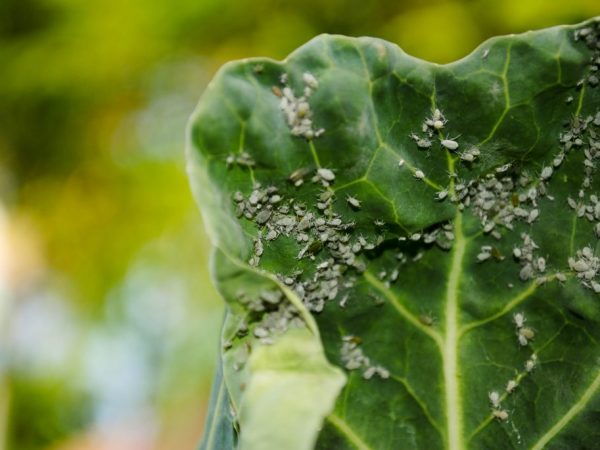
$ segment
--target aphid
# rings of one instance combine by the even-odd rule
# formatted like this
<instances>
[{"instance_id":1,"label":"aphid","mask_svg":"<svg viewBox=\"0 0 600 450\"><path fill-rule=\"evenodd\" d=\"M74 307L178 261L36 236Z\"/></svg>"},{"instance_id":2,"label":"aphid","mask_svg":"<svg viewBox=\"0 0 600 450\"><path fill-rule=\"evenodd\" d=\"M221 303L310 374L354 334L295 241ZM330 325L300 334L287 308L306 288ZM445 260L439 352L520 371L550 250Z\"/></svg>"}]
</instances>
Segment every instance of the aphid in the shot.
<instances>
[{"instance_id":1,"label":"aphid","mask_svg":"<svg viewBox=\"0 0 600 450\"><path fill-rule=\"evenodd\" d=\"M357 199L356 198L349 195L346 198L347 202L352 208L356 209L360 209L361 207L361 202Z\"/></svg>"},{"instance_id":2,"label":"aphid","mask_svg":"<svg viewBox=\"0 0 600 450\"><path fill-rule=\"evenodd\" d=\"M526 346L528 345L528 341L526 337L520 334L517 334L518 340L520 345L522 346Z\"/></svg>"},{"instance_id":3,"label":"aphid","mask_svg":"<svg viewBox=\"0 0 600 450\"><path fill-rule=\"evenodd\" d=\"M539 215L539 210L537 209L532 209L529 214L527 220L528 223L530 224L534 222L537 218Z\"/></svg>"},{"instance_id":4,"label":"aphid","mask_svg":"<svg viewBox=\"0 0 600 450\"><path fill-rule=\"evenodd\" d=\"M589 264L582 260L577 260L576 262L573 258L569 258L568 260L570 268L575 271L578 272L585 272L589 271L590 267Z\"/></svg>"},{"instance_id":5,"label":"aphid","mask_svg":"<svg viewBox=\"0 0 600 450\"><path fill-rule=\"evenodd\" d=\"M535 332L531 328L527 327L521 327L519 330L519 335L524 337L529 340L533 340L535 336Z\"/></svg>"},{"instance_id":6,"label":"aphid","mask_svg":"<svg viewBox=\"0 0 600 450\"><path fill-rule=\"evenodd\" d=\"M565 154L561 152L562 153L557 154L553 161L553 166L556 167L560 166L564 160Z\"/></svg>"},{"instance_id":7,"label":"aphid","mask_svg":"<svg viewBox=\"0 0 600 450\"><path fill-rule=\"evenodd\" d=\"M522 328L523 327L525 322L526 322L526 318L524 314L525 313L516 313L514 314L513 315L513 323L514 321L516 327L518 328Z\"/></svg>"},{"instance_id":8,"label":"aphid","mask_svg":"<svg viewBox=\"0 0 600 450\"><path fill-rule=\"evenodd\" d=\"M500 397L498 392L497 391L493 391L488 393L488 398L493 407L494 408L498 408L500 404Z\"/></svg>"},{"instance_id":9,"label":"aphid","mask_svg":"<svg viewBox=\"0 0 600 450\"><path fill-rule=\"evenodd\" d=\"M334 180L335 179L335 175L332 170L324 168L318 168L317 172L320 178L324 180L329 182Z\"/></svg>"},{"instance_id":10,"label":"aphid","mask_svg":"<svg viewBox=\"0 0 600 450\"><path fill-rule=\"evenodd\" d=\"M549 166L543 168L541 173L540 175L540 179L544 181L548 179L552 176L553 172L553 168Z\"/></svg>"},{"instance_id":11,"label":"aphid","mask_svg":"<svg viewBox=\"0 0 600 450\"><path fill-rule=\"evenodd\" d=\"M499 173L503 173L507 171L511 166L512 165L511 163L507 163L507 164L501 166L497 168L496 167L496 172Z\"/></svg>"},{"instance_id":12,"label":"aphid","mask_svg":"<svg viewBox=\"0 0 600 450\"><path fill-rule=\"evenodd\" d=\"M303 75L303 79L306 84L313 89L317 89L319 85L317 80L311 73L307 72L306 71Z\"/></svg>"},{"instance_id":13,"label":"aphid","mask_svg":"<svg viewBox=\"0 0 600 450\"><path fill-rule=\"evenodd\" d=\"M258 224L262 225L266 223L269 219L271 216L271 210L265 209L263 209L257 214L255 219Z\"/></svg>"},{"instance_id":14,"label":"aphid","mask_svg":"<svg viewBox=\"0 0 600 450\"><path fill-rule=\"evenodd\" d=\"M525 281L531 279L533 276L534 270L533 272L533 267L530 263L526 263L522 268L519 274L520 280Z\"/></svg>"},{"instance_id":15,"label":"aphid","mask_svg":"<svg viewBox=\"0 0 600 450\"><path fill-rule=\"evenodd\" d=\"M414 177L419 180L423 180L425 177L425 176L424 172L418 169L417 169L414 174Z\"/></svg>"},{"instance_id":16,"label":"aphid","mask_svg":"<svg viewBox=\"0 0 600 450\"><path fill-rule=\"evenodd\" d=\"M488 222L483 228L483 232L487 234L488 233L492 231L495 226L495 222Z\"/></svg>"},{"instance_id":17,"label":"aphid","mask_svg":"<svg viewBox=\"0 0 600 450\"><path fill-rule=\"evenodd\" d=\"M505 389L508 394L511 394L518 386L518 385L517 381L513 380L509 380Z\"/></svg>"},{"instance_id":18,"label":"aphid","mask_svg":"<svg viewBox=\"0 0 600 450\"><path fill-rule=\"evenodd\" d=\"M472 162L475 160L475 156L473 154L466 152L460 155L461 160L468 162Z\"/></svg>"},{"instance_id":19,"label":"aphid","mask_svg":"<svg viewBox=\"0 0 600 450\"><path fill-rule=\"evenodd\" d=\"M431 326L434 324L435 320L430 314L422 314L420 315L419 316L419 320L423 325L427 326Z\"/></svg>"},{"instance_id":20,"label":"aphid","mask_svg":"<svg viewBox=\"0 0 600 450\"><path fill-rule=\"evenodd\" d=\"M443 190L438 192L435 194L436 199L442 201L440 200L444 200L447 197L448 193L448 191L447 190Z\"/></svg>"},{"instance_id":21,"label":"aphid","mask_svg":"<svg viewBox=\"0 0 600 450\"><path fill-rule=\"evenodd\" d=\"M301 181L309 172L309 168L300 168L295 170L288 176L288 180L293 184L297 186L298 186L297 183Z\"/></svg>"},{"instance_id":22,"label":"aphid","mask_svg":"<svg viewBox=\"0 0 600 450\"><path fill-rule=\"evenodd\" d=\"M491 253L483 251L477 255L477 261L479 262L483 262L487 260L491 257Z\"/></svg>"},{"instance_id":23,"label":"aphid","mask_svg":"<svg viewBox=\"0 0 600 450\"><path fill-rule=\"evenodd\" d=\"M444 122L441 120L435 120L433 123L433 127L437 130L439 130L443 128L444 126Z\"/></svg>"},{"instance_id":24,"label":"aphid","mask_svg":"<svg viewBox=\"0 0 600 450\"><path fill-rule=\"evenodd\" d=\"M499 410L497 409L492 411L492 415L497 419L501 421L505 421L508 420L509 415L507 411L505 410Z\"/></svg>"},{"instance_id":25,"label":"aphid","mask_svg":"<svg viewBox=\"0 0 600 450\"><path fill-rule=\"evenodd\" d=\"M339 305L341 308L345 308L347 304L348 299L348 295L344 295L340 301L339 300Z\"/></svg>"},{"instance_id":26,"label":"aphid","mask_svg":"<svg viewBox=\"0 0 600 450\"><path fill-rule=\"evenodd\" d=\"M537 260L537 262L538 270L541 272L545 272L546 268L546 262L545 258L541 257L540 256Z\"/></svg>"},{"instance_id":27,"label":"aphid","mask_svg":"<svg viewBox=\"0 0 600 450\"><path fill-rule=\"evenodd\" d=\"M440 142L442 146L449 150L456 150L459 146L459 145L455 140L451 139L444 139L440 141Z\"/></svg>"},{"instance_id":28,"label":"aphid","mask_svg":"<svg viewBox=\"0 0 600 450\"><path fill-rule=\"evenodd\" d=\"M376 372L376 368L373 366L371 366L366 369L363 374L363 378L367 380L371 378Z\"/></svg>"},{"instance_id":29,"label":"aphid","mask_svg":"<svg viewBox=\"0 0 600 450\"><path fill-rule=\"evenodd\" d=\"M419 148L426 149L430 148L432 144L430 140L428 139L418 139L416 142L416 143Z\"/></svg>"},{"instance_id":30,"label":"aphid","mask_svg":"<svg viewBox=\"0 0 600 450\"><path fill-rule=\"evenodd\" d=\"M264 338L268 336L269 334L268 330L262 327L256 327L253 332L254 336L258 338Z\"/></svg>"},{"instance_id":31,"label":"aphid","mask_svg":"<svg viewBox=\"0 0 600 450\"><path fill-rule=\"evenodd\" d=\"M534 354L533 354L530 359L526 361L525 366L525 370L528 372L530 372L534 370L537 364L537 356Z\"/></svg>"},{"instance_id":32,"label":"aphid","mask_svg":"<svg viewBox=\"0 0 600 450\"><path fill-rule=\"evenodd\" d=\"M386 379L389 378L390 374L388 370L380 366L376 366L376 370L378 374L382 379Z\"/></svg>"}]
</instances>

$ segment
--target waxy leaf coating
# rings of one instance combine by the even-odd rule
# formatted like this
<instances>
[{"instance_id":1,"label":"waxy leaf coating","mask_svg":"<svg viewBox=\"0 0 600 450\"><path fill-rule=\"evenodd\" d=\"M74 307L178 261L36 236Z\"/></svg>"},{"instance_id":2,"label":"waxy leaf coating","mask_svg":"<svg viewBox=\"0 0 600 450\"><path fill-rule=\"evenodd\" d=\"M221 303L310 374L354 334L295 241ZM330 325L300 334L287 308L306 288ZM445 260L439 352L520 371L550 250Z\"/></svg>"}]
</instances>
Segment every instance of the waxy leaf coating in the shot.
<instances>
[{"instance_id":1,"label":"waxy leaf coating","mask_svg":"<svg viewBox=\"0 0 600 450\"><path fill-rule=\"evenodd\" d=\"M514 449L600 449L600 86L600 20L490 39L465 58L444 66L412 58L394 45L378 39L320 35L280 62L259 58L226 64L208 86L189 124L188 153L191 182L214 244L213 277L228 306L222 337L222 370L203 443L203 449Z\"/></svg>"}]
</instances>

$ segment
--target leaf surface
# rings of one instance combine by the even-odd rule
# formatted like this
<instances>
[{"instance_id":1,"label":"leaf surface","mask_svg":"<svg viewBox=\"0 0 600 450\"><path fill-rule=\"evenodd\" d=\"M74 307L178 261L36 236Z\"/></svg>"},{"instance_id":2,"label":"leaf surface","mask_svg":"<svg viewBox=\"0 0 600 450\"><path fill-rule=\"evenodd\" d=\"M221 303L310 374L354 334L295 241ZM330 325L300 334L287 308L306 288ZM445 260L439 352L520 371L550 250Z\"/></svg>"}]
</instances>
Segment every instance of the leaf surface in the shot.
<instances>
[{"instance_id":1,"label":"leaf surface","mask_svg":"<svg viewBox=\"0 0 600 450\"><path fill-rule=\"evenodd\" d=\"M428 449L597 448L600 441L600 175L600 90L597 86L600 61L600 25L596 19L576 26L565 26L488 40L466 58L444 66L412 58L394 45L378 39L320 35L280 62L257 58L226 64L210 84L190 122L188 152L191 182L215 246L212 275L229 307L223 334L223 371L232 409L241 416L252 410L251 430L240 429L240 435L261 435L261 445L249 444L244 448L276 448L277 436L257 423L264 423L265 396L275 395L283 384L260 384L260 371L249 367L256 351L264 355L269 345L293 346L286 336L297 332L321 345L331 365L345 369L348 380L333 405L339 384L324 382L323 404L297 391L298 409L290 402L273 412L271 429L298 430L298 448L341 449ZM312 401L315 415L292 427ZM263 394L254 397L246 389L259 383ZM300 351L295 357L301 375L303 357ZM293 367L279 368L293 379ZM331 366L320 375L336 373Z\"/></svg>"}]
</instances>

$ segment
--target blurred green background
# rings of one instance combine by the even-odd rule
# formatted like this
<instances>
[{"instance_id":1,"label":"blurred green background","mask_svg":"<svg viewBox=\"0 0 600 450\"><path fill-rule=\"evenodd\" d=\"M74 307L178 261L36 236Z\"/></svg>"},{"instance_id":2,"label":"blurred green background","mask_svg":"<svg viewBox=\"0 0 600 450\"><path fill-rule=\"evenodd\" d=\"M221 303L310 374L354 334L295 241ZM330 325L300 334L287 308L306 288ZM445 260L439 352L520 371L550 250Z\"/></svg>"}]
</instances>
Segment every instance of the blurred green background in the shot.
<instances>
[{"instance_id":1,"label":"blurred green background","mask_svg":"<svg viewBox=\"0 0 600 450\"><path fill-rule=\"evenodd\" d=\"M153 0L0 0L0 450L67 449L194 449L201 435L217 347L222 305L210 283L208 269L209 246L197 208L188 190L183 153L185 124L204 87L219 66L228 60L253 56L282 57L320 32L378 36L394 42L415 56L442 63L465 56L486 37L578 21L600 14L598 0L418 1L375 1L307 0L292 2L269 0L181 0L172 2Z\"/></svg>"}]
</instances>

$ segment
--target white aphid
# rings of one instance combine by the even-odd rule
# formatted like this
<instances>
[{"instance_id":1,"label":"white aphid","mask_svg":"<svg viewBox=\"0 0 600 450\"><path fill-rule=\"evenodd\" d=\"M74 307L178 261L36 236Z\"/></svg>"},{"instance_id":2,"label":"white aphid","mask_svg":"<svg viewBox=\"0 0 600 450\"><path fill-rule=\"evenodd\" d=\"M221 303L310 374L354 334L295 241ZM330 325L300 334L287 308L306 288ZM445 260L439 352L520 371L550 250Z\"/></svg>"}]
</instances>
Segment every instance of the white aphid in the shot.
<instances>
[{"instance_id":1,"label":"white aphid","mask_svg":"<svg viewBox=\"0 0 600 450\"><path fill-rule=\"evenodd\" d=\"M522 255L522 250L520 248L516 247L513 250L513 254L515 258L520 259Z\"/></svg>"},{"instance_id":2,"label":"white aphid","mask_svg":"<svg viewBox=\"0 0 600 450\"><path fill-rule=\"evenodd\" d=\"M505 389L508 394L510 394L516 389L518 385L517 381L513 380L509 380Z\"/></svg>"},{"instance_id":3,"label":"white aphid","mask_svg":"<svg viewBox=\"0 0 600 450\"><path fill-rule=\"evenodd\" d=\"M493 391L488 393L488 398L491 404L494 408L498 408L500 404L500 396L498 392L497 391Z\"/></svg>"},{"instance_id":4,"label":"white aphid","mask_svg":"<svg viewBox=\"0 0 600 450\"><path fill-rule=\"evenodd\" d=\"M313 89L317 89L318 87L318 82L316 78L310 73L306 71L303 75L303 79L306 84L311 88Z\"/></svg>"},{"instance_id":5,"label":"white aphid","mask_svg":"<svg viewBox=\"0 0 600 450\"><path fill-rule=\"evenodd\" d=\"M550 178L552 176L553 172L553 168L549 166L543 168L541 173L540 176L541 180L546 180Z\"/></svg>"},{"instance_id":6,"label":"white aphid","mask_svg":"<svg viewBox=\"0 0 600 450\"><path fill-rule=\"evenodd\" d=\"M528 345L528 341L527 338L519 333L518 335L517 333L519 344L522 346L526 346Z\"/></svg>"},{"instance_id":7,"label":"white aphid","mask_svg":"<svg viewBox=\"0 0 600 450\"><path fill-rule=\"evenodd\" d=\"M404 165L405 161L404 159L400 159L398 163L398 167L402 167Z\"/></svg>"},{"instance_id":8,"label":"white aphid","mask_svg":"<svg viewBox=\"0 0 600 450\"><path fill-rule=\"evenodd\" d=\"M484 49L481 56L483 60L487 59L487 58L489 54L490 50L491 49L487 48L485 49Z\"/></svg>"},{"instance_id":9,"label":"white aphid","mask_svg":"<svg viewBox=\"0 0 600 450\"><path fill-rule=\"evenodd\" d=\"M418 169L417 169L414 174L414 177L419 180L423 180L425 177L425 176L424 172Z\"/></svg>"},{"instance_id":10,"label":"white aphid","mask_svg":"<svg viewBox=\"0 0 600 450\"><path fill-rule=\"evenodd\" d=\"M458 142L454 141L456 140L448 139L444 139L440 141L441 145L449 150L456 150L459 146Z\"/></svg>"},{"instance_id":11,"label":"white aphid","mask_svg":"<svg viewBox=\"0 0 600 450\"><path fill-rule=\"evenodd\" d=\"M356 209L360 209L361 207L361 202L357 199L356 198L349 195L346 198L348 204L352 207Z\"/></svg>"},{"instance_id":12,"label":"white aphid","mask_svg":"<svg viewBox=\"0 0 600 450\"><path fill-rule=\"evenodd\" d=\"M534 330L528 327L521 327L518 332L520 336L522 336L527 339L529 340L533 340L535 336L535 334Z\"/></svg>"},{"instance_id":13,"label":"white aphid","mask_svg":"<svg viewBox=\"0 0 600 450\"><path fill-rule=\"evenodd\" d=\"M533 354L530 359L526 361L525 366L525 370L528 372L532 372L535 368L537 364L537 356L534 354Z\"/></svg>"},{"instance_id":14,"label":"white aphid","mask_svg":"<svg viewBox=\"0 0 600 450\"><path fill-rule=\"evenodd\" d=\"M448 191L447 190L443 190L438 192L435 194L437 200L443 200L447 197L448 193Z\"/></svg>"},{"instance_id":15,"label":"white aphid","mask_svg":"<svg viewBox=\"0 0 600 450\"><path fill-rule=\"evenodd\" d=\"M496 410L498 409L494 410L493 409L492 413L494 417L495 418L501 421L505 421L508 420L509 415L507 411L505 410Z\"/></svg>"},{"instance_id":16,"label":"white aphid","mask_svg":"<svg viewBox=\"0 0 600 450\"><path fill-rule=\"evenodd\" d=\"M524 314L525 313L516 313L514 314L513 315L513 323L514 321L516 327L518 328L522 328L523 327L525 322L526 322L526 318Z\"/></svg>"},{"instance_id":17,"label":"white aphid","mask_svg":"<svg viewBox=\"0 0 600 450\"><path fill-rule=\"evenodd\" d=\"M437 130L439 130L443 128L444 126L444 122L441 120L435 120L433 123L433 127Z\"/></svg>"},{"instance_id":18,"label":"white aphid","mask_svg":"<svg viewBox=\"0 0 600 450\"><path fill-rule=\"evenodd\" d=\"M536 208L531 210L528 216L527 221L530 225L532 223L538 218L539 214L539 210Z\"/></svg>"},{"instance_id":19,"label":"white aphid","mask_svg":"<svg viewBox=\"0 0 600 450\"><path fill-rule=\"evenodd\" d=\"M332 181L335 179L335 175L332 170L324 168L319 168L317 171L319 177L326 181Z\"/></svg>"},{"instance_id":20,"label":"white aphid","mask_svg":"<svg viewBox=\"0 0 600 450\"><path fill-rule=\"evenodd\" d=\"M540 272L545 272L546 268L546 262L545 258L541 257L540 256L537 260L537 267Z\"/></svg>"}]
</instances>

